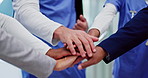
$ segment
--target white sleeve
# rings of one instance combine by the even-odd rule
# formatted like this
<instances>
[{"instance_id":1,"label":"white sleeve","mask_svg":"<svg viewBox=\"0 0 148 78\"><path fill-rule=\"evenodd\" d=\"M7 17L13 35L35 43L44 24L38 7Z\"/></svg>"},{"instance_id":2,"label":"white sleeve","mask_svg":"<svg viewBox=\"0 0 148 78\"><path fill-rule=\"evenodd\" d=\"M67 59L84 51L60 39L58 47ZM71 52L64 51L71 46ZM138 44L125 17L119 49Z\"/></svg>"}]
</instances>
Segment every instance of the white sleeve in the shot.
<instances>
[{"instance_id":1,"label":"white sleeve","mask_svg":"<svg viewBox=\"0 0 148 78\"><path fill-rule=\"evenodd\" d=\"M41 38L45 40L50 43L50 44L55 45L57 44L59 40L53 40L53 34L55 30L61 26L62 26L62 25L51 20L41 13L39 9L39 0L13 0L13 5L15 12L15 16L18 21L26 27L24 28L27 28L32 34L36 35Z\"/></svg>"},{"instance_id":2,"label":"white sleeve","mask_svg":"<svg viewBox=\"0 0 148 78\"><path fill-rule=\"evenodd\" d=\"M106 28L107 30L110 25L113 19L117 12L117 11L116 7L112 4L111 3L107 3L103 9L101 11L96 17L92 25L89 29L89 30L95 28L99 30L100 32L101 35L105 30L106 32Z\"/></svg>"},{"instance_id":3,"label":"white sleeve","mask_svg":"<svg viewBox=\"0 0 148 78\"><path fill-rule=\"evenodd\" d=\"M39 52L43 53L41 54L46 54L46 52L50 49L52 48L50 47L46 44L34 36L24 27L15 19L10 17L3 14L0 14L0 18L1 16L0 20L0 24L1 28L2 28L8 33L12 35L18 39L24 42L24 44L25 44L31 47Z\"/></svg>"},{"instance_id":4,"label":"white sleeve","mask_svg":"<svg viewBox=\"0 0 148 78\"><path fill-rule=\"evenodd\" d=\"M57 62L53 59L39 52L36 52L31 48L25 45L24 44L24 43L19 40L18 40L4 31L4 30L0 28L0 59L1 59L10 63L30 73L38 77L39 78L46 78L51 74L56 63Z\"/></svg>"}]
</instances>

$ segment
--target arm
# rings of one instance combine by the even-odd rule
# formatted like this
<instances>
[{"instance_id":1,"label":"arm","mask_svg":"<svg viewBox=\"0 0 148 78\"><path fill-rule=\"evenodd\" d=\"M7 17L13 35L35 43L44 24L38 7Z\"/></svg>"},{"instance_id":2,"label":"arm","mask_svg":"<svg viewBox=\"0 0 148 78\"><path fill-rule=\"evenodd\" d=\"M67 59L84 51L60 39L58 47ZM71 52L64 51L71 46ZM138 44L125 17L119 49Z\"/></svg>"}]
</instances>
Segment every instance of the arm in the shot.
<instances>
[{"instance_id":1,"label":"arm","mask_svg":"<svg viewBox=\"0 0 148 78\"><path fill-rule=\"evenodd\" d=\"M15 16L18 21L26 27L24 28L27 28L32 34L36 35L45 40L51 44L56 45L57 41L56 38L54 41L53 39L54 31L61 26L62 26L62 25L53 21L49 19L40 12L39 7L39 0L13 0L13 5L15 12Z\"/></svg>"},{"instance_id":2,"label":"arm","mask_svg":"<svg viewBox=\"0 0 148 78\"><path fill-rule=\"evenodd\" d=\"M82 31L74 30L76 31L67 28L49 19L45 16L39 11L39 4L38 0L13 0L14 7L16 14L16 19L20 22L32 33L38 36L43 39L52 44L53 42L53 44L57 43L58 40L60 40L64 43L67 44L71 52L72 52L75 56L76 52L74 48L73 43L77 46L79 50L81 55L85 57L87 55L85 55L86 53L90 56L92 55L92 51L95 51L95 46L93 45L93 41L97 41L99 39L94 37L93 37ZM83 44L86 50L86 51L83 48Z\"/></svg>"},{"instance_id":3,"label":"arm","mask_svg":"<svg viewBox=\"0 0 148 78\"><path fill-rule=\"evenodd\" d=\"M103 9L101 11L96 17L92 25L89 29L88 33L96 36L99 36L106 31L109 27L113 19L117 12L117 10L115 6L116 5L110 4L112 3L107 3Z\"/></svg>"},{"instance_id":4,"label":"arm","mask_svg":"<svg viewBox=\"0 0 148 78\"><path fill-rule=\"evenodd\" d=\"M111 35L110 37L99 44L96 48L97 48L97 52L92 56L95 58L91 58L87 61L81 64L80 64L78 68L80 69L85 68L91 65L97 64L99 62L104 58L104 60L107 64L108 63L116 58L120 56L128 51L141 43L147 39L148 39L148 21L147 23L148 17L148 7L143 9L142 9L137 15L122 28L118 30L115 34Z\"/></svg>"},{"instance_id":5,"label":"arm","mask_svg":"<svg viewBox=\"0 0 148 78\"><path fill-rule=\"evenodd\" d=\"M14 65L35 75L40 78L46 78L51 74L54 67L56 63L57 62L53 59L39 52L35 52L32 48L30 48L22 43L21 41L16 39L10 35L5 32L4 30L0 29L0 51L1 49L0 54L0 59L4 60Z\"/></svg>"},{"instance_id":6,"label":"arm","mask_svg":"<svg viewBox=\"0 0 148 78\"><path fill-rule=\"evenodd\" d=\"M35 49L39 52L44 53L42 54L46 54L46 52L50 49L52 48L50 47L40 40L34 36L23 26L21 25L23 24L21 24L15 19L3 14L0 14L0 18L1 16L0 20L0 24L1 28L2 28L8 33L12 35L18 39L24 42L24 44L25 44L33 48L34 49Z\"/></svg>"},{"instance_id":7,"label":"arm","mask_svg":"<svg viewBox=\"0 0 148 78\"><path fill-rule=\"evenodd\" d=\"M106 61L104 62L108 63L113 60L120 56L128 51L141 43L147 39L148 39L148 22L147 24L148 16L148 7L143 9L132 19L132 20L127 23L124 27L117 31L117 33L111 36L100 44L98 45L100 46L107 52L108 52L110 56L104 60ZM114 46L111 45L114 44Z\"/></svg>"},{"instance_id":8,"label":"arm","mask_svg":"<svg viewBox=\"0 0 148 78\"><path fill-rule=\"evenodd\" d=\"M15 65L37 76L41 76L45 75L46 76L50 74L52 71L54 66L54 70L58 71L61 70L65 69L71 65L76 58L76 56L74 57L67 57L67 59L60 59L66 56L68 56L72 54L67 50L65 48L55 49L51 49L44 43L40 40L38 39L30 33L18 22L14 19L8 16L1 14L0 15L0 27L6 31L8 33L12 35L13 35L13 37L12 37L9 35L5 34L0 37L2 41L1 41L3 49L2 48L0 49L3 54L0 53L1 58L6 61ZM41 64L46 64L40 69L38 69L41 71L35 70L36 66L38 67L43 65ZM45 71L44 73L41 69L45 68L49 70ZM55 64L55 60L51 59L50 57L51 57L57 60L56 66ZM50 56L49 59L48 59L46 55ZM21 41L25 42L23 44L23 46ZM20 39L18 40L16 40L15 38ZM7 49L9 50L5 51L3 51ZM24 46L27 45L28 47ZM4 32L5 31L1 32L4 33ZM6 40L5 38L6 35ZM32 48L27 48L30 47ZM42 74L37 74L40 73ZM10 42L10 46L9 44ZM46 63L47 61L47 65ZM53 62L53 66L52 64ZM28 65L28 69L27 67ZM2 40L3 39L5 40ZM9 53L10 52L12 53ZM17 60L14 60L15 59ZM27 60L29 61L26 61ZM31 63L28 63L29 62ZM25 63L27 64L24 64ZM20 64L22 65L19 65ZM48 68L47 67L48 65ZM30 68L31 67L33 68ZM30 71L31 70L33 71Z\"/></svg>"},{"instance_id":9,"label":"arm","mask_svg":"<svg viewBox=\"0 0 148 78\"><path fill-rule=\"evenodd\" d=\"M114 4L108 3L107 3L103 9L101 11L96 17L91 27L88 29L88 25L86 20L81 14L80 19L77 20L77 23L74 28L75 29L86 31L88 30L88 34L90 34L90 35L98 37L104 32L108 29L113 19L117 12L117 10Z\"/></svg>"}]
</instances>

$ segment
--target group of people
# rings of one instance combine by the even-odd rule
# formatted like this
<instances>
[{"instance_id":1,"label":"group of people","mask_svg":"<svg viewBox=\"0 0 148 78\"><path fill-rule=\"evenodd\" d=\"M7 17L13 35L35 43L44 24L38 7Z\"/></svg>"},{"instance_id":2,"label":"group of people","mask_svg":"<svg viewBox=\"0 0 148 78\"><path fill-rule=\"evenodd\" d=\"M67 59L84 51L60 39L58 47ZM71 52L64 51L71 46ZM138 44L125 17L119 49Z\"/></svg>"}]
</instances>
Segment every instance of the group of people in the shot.
<instances>
[{"instance_id":1,"label":"group of people","mask_svg":"<svg viewBox=\"0 0 148 78\"><path fill-rule=\"evenodd\" d=\"M35 77L42 78L57 78L86 78L85 73L85 68L92 65L96 64L103 60L108 63L115 59L114 69L113 73L115 78L132 78L130 77L139 78L147 78L147 72L146 67L148 64L145 60L148 54L146 51L148 50L147 41L145 41L148 37L148 22L147 24L148 17L148 13L147 0L107 0L101 12L97 16L94 21L94 22L89 29L87 25L87 20L81 14L82 8L82 0L58 0L60 1L54 0L13 0L13 7L15 12L15 16L16 20L3 14L0 14L0 27L1 25L0 33L0 58L23 69L23 78L37 78ZM94 46L93 42L98 41L98 37L108 28L113 18L118 11L120 13L119 26L119 30L108 38L96 46ZM87 61L81 64L82 59L87 59ZM78 20L77 18L80 14L80 18Z\"/></svg>"}]
</instances>

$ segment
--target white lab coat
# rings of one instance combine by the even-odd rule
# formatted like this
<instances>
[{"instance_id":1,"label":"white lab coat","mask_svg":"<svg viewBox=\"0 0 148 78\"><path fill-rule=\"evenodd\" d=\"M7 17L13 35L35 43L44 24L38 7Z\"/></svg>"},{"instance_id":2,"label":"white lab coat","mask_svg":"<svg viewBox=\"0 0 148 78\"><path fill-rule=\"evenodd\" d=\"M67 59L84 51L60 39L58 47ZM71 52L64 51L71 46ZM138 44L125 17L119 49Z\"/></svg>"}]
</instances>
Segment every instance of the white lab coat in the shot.
<instances>
[{"instance_id":1,"label":"white lab coat","mask_svg":"<svg viewBox=\"0 0 148 78\"><path fill-rule=\"evenodd\" d=\"M51 20L41 13L39 9L39 0L13 0L13 5L15 12L15 18L26 28L33 34L34 34L50 43L50 44L55 45L57 44L59 40L57 40L53 39L53 35L55 30L61 26L62 26L62 25L58 23Z\"/></svg>"},{"instance_id":2,"label":"white lab coat","mask_svg":"<svg viewBox=\"0 0 148 78\"><path fill-rule=\"evenodd\" d=\"M45 53L51 48L49 47L41 41L28 32L21 24L14 19L5 15L1 14L0 15L0 49L0 59L4 60L18 67L19 67L24 70L33 74L39 78L47 78L52 72L56 62L55 60L45 55ZM12 35L14 36L11 36Z\"/></svg>"}]
</instances>

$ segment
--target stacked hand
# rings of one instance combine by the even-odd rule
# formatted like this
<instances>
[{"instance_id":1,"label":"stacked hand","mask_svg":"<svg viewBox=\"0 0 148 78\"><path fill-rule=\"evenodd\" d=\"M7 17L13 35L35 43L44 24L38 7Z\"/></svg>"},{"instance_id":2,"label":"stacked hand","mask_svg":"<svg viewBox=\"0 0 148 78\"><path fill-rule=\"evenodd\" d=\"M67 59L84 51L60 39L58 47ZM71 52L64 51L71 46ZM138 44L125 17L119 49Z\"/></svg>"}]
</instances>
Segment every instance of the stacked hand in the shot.
<instances>
[{"instance_id":1,"label":"stacked hand","mask_svg":"<svg viewBox=\"0 0 148 78\"><path fill-rule=\"evenodd\" d=\"M72 56L71 52L65 48L61 48L57 49L51 49L45 54L55 59L57 62L54 68L54 70L59 71L63 70L71 66L78 56Z\"/></svg>"},{"instance_id":2,"label":"stacked hand","mask_svg":"<svg viewBox=\"0 0 148 78\"><path fill-rule=\"evenodd\" d=\"M87 31L88 29L88 25L86 19L81 15L80 14L80 18L75 25L74 30L72 30L62 26L55 31L54 36L55 39L59 39L65 44L65 48L53 49L49 50L46 55L47 55L55 59L56 59L57 62L54 68L54 70L59 71L63 70L76 64L85 59L89 60L83 63L78 66L78 69L82 69L87 67L91 65L97 64L99 62L106 56L106 52L100 47L95 47L93 43L93 42L98 41L98 38L97 38L100 34L100 33L97 29L93 29L89 30L88 34L84 31Z\"/></svg>"},{"instance_id":3,"label":"stacked hand","mask_svg":"<svg viewBox=\"0 0 148 78\"><path fill-rule=\"evenodd\" d=\"M98 46L96 46L96 51L97 52L93 53L92 57L87 57L87 59L86 57L87 61L83 63L78 66L78 69L82 69L87 67L98 63L106 56L107 56L107 53L103 50L104 49ZM88 29L88 25L87 21L83 15L80 15L80 19L77 20L77 22L74 27L75 30L79 30L88 31L88 34L95 37L99 37L100 35L100 31L99 30L94 28L89 30ZM78 58L77 59L74 63L75 64L83 60L85 58L80 57Z\"/></svg>"}]
</instances>

